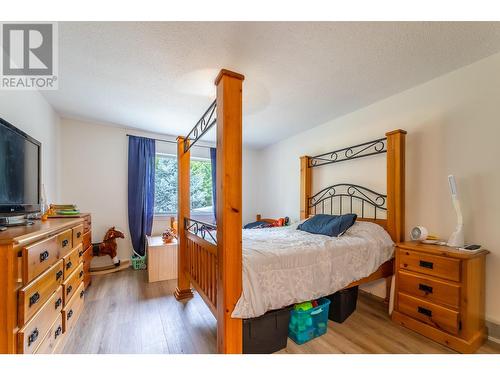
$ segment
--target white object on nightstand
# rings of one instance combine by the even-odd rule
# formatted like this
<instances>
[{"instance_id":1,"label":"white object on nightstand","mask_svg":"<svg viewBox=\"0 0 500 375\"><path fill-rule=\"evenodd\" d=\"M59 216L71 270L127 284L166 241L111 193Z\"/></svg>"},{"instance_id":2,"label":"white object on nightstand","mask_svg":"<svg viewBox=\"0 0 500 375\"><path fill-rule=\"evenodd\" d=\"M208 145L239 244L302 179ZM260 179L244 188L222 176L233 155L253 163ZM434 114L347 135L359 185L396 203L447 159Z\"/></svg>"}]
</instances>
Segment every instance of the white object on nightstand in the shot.
<instances>
[{"instance_id":1,"label":"white object on nightstand","mask_svg":"<svg viewBox=\"0 0 500 375\"><path fill-rule=\"evenodd\" d=\"M169 243L164 243L161 236L147 236L147 255L148 281L151 282L176 279L177 277L177 240L175 239Z\"/></svg>"},{"instance_id":2,"label":"white object on nightstand","mask_svg":"<svg viewBox=\"0 0 500 375\"><path fill-rule=\"evenodd\" d=\"M463 220L462 212L461 211L460 202L458 198L458 193L455 178L453 175L449 175L448 177L451 194L453 203L457 216L457 225L455 231L451 235L448 240L447 246L459 248L464 246Z\"/></svg>"}]
</instances>

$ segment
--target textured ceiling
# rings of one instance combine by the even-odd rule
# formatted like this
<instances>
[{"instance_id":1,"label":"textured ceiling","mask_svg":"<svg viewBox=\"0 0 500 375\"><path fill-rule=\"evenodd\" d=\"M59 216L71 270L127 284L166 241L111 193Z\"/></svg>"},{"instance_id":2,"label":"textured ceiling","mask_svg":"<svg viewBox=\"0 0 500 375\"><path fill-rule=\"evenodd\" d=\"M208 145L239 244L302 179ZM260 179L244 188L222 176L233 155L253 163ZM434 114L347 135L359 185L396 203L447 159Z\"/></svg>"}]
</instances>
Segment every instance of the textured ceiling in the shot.
<instances>
[{"instance_id":1,"label":"textured ceiling","mask_svg":"<svg viewBox=\"0 0 500 375\"><path fill-rule=\"evenodd\" d=\"M88 23L64 22L59 24L59 91L42 93L60 114L172 135L186 135L214 98L213 80L220 68L227 68L244 74L244 141L247 145L262 147L362 107L500 51L500 23L452 22L387 22L326 22L270 23L244 22L206 23L198 22L118 23L106 22Z\"/></svg>"}]
</instances>

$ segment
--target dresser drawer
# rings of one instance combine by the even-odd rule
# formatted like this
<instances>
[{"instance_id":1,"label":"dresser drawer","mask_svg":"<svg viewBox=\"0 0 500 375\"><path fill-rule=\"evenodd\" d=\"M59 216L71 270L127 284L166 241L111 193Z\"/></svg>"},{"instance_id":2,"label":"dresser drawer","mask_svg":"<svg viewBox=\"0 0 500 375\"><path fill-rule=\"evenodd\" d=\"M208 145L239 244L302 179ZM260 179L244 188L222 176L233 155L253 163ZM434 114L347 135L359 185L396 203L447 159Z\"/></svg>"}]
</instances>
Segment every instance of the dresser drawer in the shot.
<instances>
[{"instance_id":1,"label":"dresser drawer","mask_svg":"<svg viewBox=\"0 0 500 375\"><path fill-rule=\"evenodd\" d=\"M38 354L52 354L62 340L64 334L63 333L62 314L58 314L57 318L49 330L41 343L38 347L35 353Z\"/></svg>"},{"instance_id":2,"label":"dresser drawer","mask_svg":"<svg viewBox=\"0 0 500 375\"><path fill-rule=\"evenodd\" d=\"M450 307L458 309L460 302L460 286L452 282L450 282L403 271L399 271L398 277L399 289L401 291L419 298L432 302L440 304L444 304Z\"/></svg>"},{"instance_id":3,"label":"dresser drawer","mask_svg":"<svg viewBox=\"0 0 500 375\"><path fill-rule=\"evenodd\" d=\"M89 247L91 246L91 231L88 231L84 233L83 238L83 249L85 250Z\"/></svg>"},{"instance_id":4,"label":"dresser drawer","mask_svg":"<svg viewBox=\"0 0 500 375\"><path fill-rule=\"evenodd\" d=\"M83 268L83 264L80 263L79 265L67 279L63 283L63 296L64 306L66 306L73 295L76 291L79 285L83 280L83 274L84 276Z\"/></svg>"},{"instance_id":5,"label":"dresser drawer","mask_svg":"<svg viewBox=\"0 0 500 375\"><path fill-rule=\"evenodd\" d=\"M62 308L62 304L59 302L62 297L62 287L60 286L55 293L51 296L37 313L33 317L18 333L18 353L21 354L34 353L57 317L61 312Z\"/></svg>"},{"instance_id":6,"label":"dresser drawer","mask_svg":"<svg viewBox=\"0 0 500 375\"><path fill-rule=\"evenodd\" d=\"M416 272L455 281L460 281L460 260L432 255L406 250L399 249L399 267L402 269Z\"/></svg>"},{"instance_id":7,"label":"dresser drawer","mask_svg":"<svg viewBox=\"0 0 500 375\"><path fill-rule=\"evenodd\" d=\"M61 258L65 256L70 253L74 246L73 245L72 238L73 234L71 229L69 229L57 235L57 241L59 248L60 252L59 250L60 258Z\"/></svg>"},{"instance_id":8,"label":"dresser drawer","mask_svg":"<svg viewBox=\"0 0 500 375\"><path fill-rule=\"evenodd\" d=\"M52 295L56 290L63 280L63 261L59 260L58 262L26 286L19 290L18 297L18 323L20 327L24 325ZM62 304L62 298L60 303Z\"/></svg>"},{"instance_id":9,"label":"dresser drawer","mask_svg":"<svg viewBox=\"0 0 500 375\"><path fill-rule=\"evenodd\" d=\"M64 280L67 280L68 278L79 265L80 263L80 259L79 254L81 250L82 246L81 244L75 248L67 255L63 258L64 262Z\"/></svg>"},{"instance_id":10,"label":"dresser drawer","mask_svg":"<svg viewBox=\"0 0 500 375\"><path fill-rule=\"evenodd\" d=\"M82 243L83 239L83 224L77 226L72 229L72 233L73 245L74 247Z\"/></svg>"},{"instance_id":11,"label":"dresser drawer","mask_svg":"<svg viewBox=\"0 0 500 375\"><path fill-rule=\"evenodd\" d=\"M84 284L80 283L76 291L73 296L69 301L62 311L63 327L63 332L66 333L71 330L77 321L80 315L83 308L84 300Z\"/></svg>"},{"instance_id":12,"label":"dresser drawer","mask_svg":"<svg viewBox=\"0 0 500 375\"><path fill-rule=\"evenodd\" d=\"M459 313L455 311L403 293L398 293L398 311L441 330L457 335L459 329Z\"/></svg>"},{"instance_id":13,"label":"dresser drawer","mask_svg":"<svg viewBox=\"0 0 500 375\"><path fill-rule=\"evenodd\" d=\"M59 250L57 242L57 237L54 236L23 248L22 253L23 261L23 283L26 284L52 266L59 258Z\"/></svg>"}]
</instances>

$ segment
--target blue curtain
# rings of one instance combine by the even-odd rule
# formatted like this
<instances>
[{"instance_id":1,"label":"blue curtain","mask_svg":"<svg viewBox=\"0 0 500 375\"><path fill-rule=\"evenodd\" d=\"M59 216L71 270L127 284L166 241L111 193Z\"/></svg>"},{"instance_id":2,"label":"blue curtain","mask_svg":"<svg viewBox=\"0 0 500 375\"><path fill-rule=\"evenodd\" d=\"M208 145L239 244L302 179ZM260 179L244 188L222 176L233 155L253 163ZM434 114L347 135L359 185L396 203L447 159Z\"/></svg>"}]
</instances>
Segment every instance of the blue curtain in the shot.
<instances>
[{"instance_id":1,"label":"blue curtain","mask_svg":"<svg viewBox=\"0 0 500 375\"><path fill-rule=\"evenodd\" d=\"M211 169L212 189L212 195L213 207L214 217L216 220L216 148L210 148Z\"/></svg>"},{"instance_id":2,"label":"blue curtain","mask_svg":"<svg viewBox=\"0 0 500 375\"><path fill-rule=\"evenodd\" d=\"M129 136L128 173L128 208L129 228L133 247L135 254L143 256L145 253L145 245L146 235L151 235L154 211L154 188L155 166L155 140L141 137Z\"/></svg>"}]
</instances>

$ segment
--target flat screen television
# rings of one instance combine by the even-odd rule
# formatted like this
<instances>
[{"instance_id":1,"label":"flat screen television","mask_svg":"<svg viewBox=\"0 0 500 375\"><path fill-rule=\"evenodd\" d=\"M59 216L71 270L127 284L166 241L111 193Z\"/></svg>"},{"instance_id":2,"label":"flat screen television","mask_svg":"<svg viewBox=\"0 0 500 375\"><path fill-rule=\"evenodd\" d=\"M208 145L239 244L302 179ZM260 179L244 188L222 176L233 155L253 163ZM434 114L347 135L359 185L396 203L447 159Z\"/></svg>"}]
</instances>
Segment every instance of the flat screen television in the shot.
<instances>
[{"instance_id":1,"label":"flat screen television","mask_svg":"<svg viewBox=\"0 0 500 375\"><path fill-rule=\"evenodd\" d=\"M17 216L40 211L40 196L41 186L40 172L41 144L36 140L4 120L0 118L0 217L13 216Z\"/></svg>"}]
</instances>

